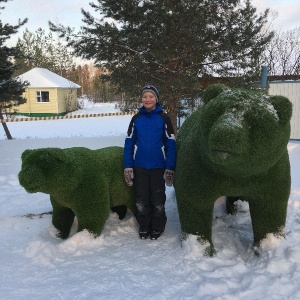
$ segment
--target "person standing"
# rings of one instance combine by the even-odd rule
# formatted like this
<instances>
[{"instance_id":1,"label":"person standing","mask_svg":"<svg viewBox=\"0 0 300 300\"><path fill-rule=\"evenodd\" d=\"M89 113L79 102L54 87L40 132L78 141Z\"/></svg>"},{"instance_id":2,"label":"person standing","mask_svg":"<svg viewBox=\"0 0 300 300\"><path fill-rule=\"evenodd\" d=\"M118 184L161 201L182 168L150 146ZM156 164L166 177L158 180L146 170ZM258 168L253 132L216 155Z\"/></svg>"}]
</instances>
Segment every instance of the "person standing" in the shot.
<instances>
[{"instance_id":1,"label":"person standing","mask_svg":"<svg viewBox=\"0 0 300 300\"><path fill-rule=\"evenodd\" d=\"M174 131L170 118L163 110L159 102L159 93L156 87L152 85L147 85L141 89L141 96L142 106L138 113L133 116L130 122L127 133L124 146L124 177L128 186L134 186L137 211L137 220L139 224L139 235L141 239L146 239L150 236L151 239L155 240L160 237L164 231L167 219L165 211L166 194L165 193L165 185L172 186L175 171L176 155L176 145Z\"/></svg>"}]
</instances>

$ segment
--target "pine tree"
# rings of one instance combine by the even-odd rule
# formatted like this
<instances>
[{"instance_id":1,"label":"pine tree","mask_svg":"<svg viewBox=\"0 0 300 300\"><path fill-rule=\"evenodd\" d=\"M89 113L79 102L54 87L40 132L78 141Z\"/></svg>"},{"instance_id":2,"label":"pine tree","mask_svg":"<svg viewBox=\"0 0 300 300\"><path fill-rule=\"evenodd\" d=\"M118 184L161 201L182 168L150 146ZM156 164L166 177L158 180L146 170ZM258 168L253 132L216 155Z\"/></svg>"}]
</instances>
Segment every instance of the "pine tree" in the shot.
<instances>
[{"instance_id":1,"label":"pine tree","mask_svg":"<svg viewBox=\"0 0 300 300\"><path fill-rule=\"evenodd\" d=\"M57 26L50 22L51 30L60 32L74 49L75 54L87 59L93 59L111 72L110 81L118 84L121 90L133 95L146 83L152 83L158 87L169 109L173 124L176 124L176 110L179 105L179 99L193 97L200 93L199 78L204 75L237 76L247 77L256 73L258 69L257 62L260 54L273 35L263 33L262 29L267 20L268 10L263 14L257 15L254 7L250 4L250 0L127 0L120 1L110 0L99 0L90 4L92 8L101 15L101 19L97 19L89 12L82 10L85 25L77 35L68 27L61 25Z\"/></svg>"},{"instance_id":2,"label":"pine tree","mask_svg":"<svg viewBox=\"0 0 300 300\"><path fill-rule=\"evenodd\" d=\"M11 104L18 105L24 102L24 98L22 98L22 94L24 90L26 83L20 81L12 77L14 72L19 66L13 60L21 55L16 47L8 47L5 43L10 37L13 34L17 33L18 29L27 22L27 18L22 21L19 20L18 25L3 24L0 19L0 119L3 119L3 113L13 105ZM11 136L7 127L6 123L2 123L5 132L8 139L11 139ZM8 1L6 0L0 0L0 4ZM4 9L4 7L0 7L0 11Z\"/></svg>"},{"instance_id":3,"label":"pine tree","mask_svg":"<svg viewBox=\"0 0 300 300\"><path fill-rule=\"evenodd\" d=\"M20 68L15 73L16 76L24 73L30 70L35 67L45 68L61 76L68 76L68 72L75 66L73 59L73 57L68 50L66 45L63 44L60 40L56 41L55 40L51 32L47 34L41 27L33 33L27 29L23 32L22 37L18 39L17 46L22 54L23 58L16 61L20 64Z\"/></svg>"}]
</instances>

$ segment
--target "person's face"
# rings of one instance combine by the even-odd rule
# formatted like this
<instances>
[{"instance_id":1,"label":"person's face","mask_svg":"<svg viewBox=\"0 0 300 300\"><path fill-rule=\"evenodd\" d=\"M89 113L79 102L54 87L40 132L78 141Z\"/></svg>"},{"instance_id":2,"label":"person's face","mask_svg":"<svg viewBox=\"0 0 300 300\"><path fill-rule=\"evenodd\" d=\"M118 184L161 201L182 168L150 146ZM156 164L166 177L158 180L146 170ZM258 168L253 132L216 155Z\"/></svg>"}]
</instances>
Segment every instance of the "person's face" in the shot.
<instances>
[{"instance_id":1,"label":"person's face","mask_svg":"<svg viewBox=\"0 0 300 300\"><path fill-rule=\"evenodd\" d=\"M151 92L148 92L148 91L144 93L142 97L142 103L146 110L149 111L155 109L156 105L156 99L155 95Z\"/></svg>"}]
</instances>

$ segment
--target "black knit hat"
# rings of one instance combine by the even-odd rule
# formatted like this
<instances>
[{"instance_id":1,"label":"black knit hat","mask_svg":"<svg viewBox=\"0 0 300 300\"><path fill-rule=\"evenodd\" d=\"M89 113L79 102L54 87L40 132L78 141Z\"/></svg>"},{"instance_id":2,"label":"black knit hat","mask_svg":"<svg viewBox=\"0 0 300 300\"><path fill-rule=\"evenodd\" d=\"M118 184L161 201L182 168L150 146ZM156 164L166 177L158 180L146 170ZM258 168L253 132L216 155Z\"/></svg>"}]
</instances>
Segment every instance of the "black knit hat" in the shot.
<instances>
[{"instance_id":1,"label":"black knit hat","mask_svg":"<svg viewBox=\"0 0 300 300\"><path fill-rule=\"evenodd\" d=\"M157 88L152 85L149 84L149 85L144 86L141 91L141 95L142 97L145 92L150 92L154 94L156 98L156 102L159 102L159 93L157 89Z\"/></svg>"}]
</instances>

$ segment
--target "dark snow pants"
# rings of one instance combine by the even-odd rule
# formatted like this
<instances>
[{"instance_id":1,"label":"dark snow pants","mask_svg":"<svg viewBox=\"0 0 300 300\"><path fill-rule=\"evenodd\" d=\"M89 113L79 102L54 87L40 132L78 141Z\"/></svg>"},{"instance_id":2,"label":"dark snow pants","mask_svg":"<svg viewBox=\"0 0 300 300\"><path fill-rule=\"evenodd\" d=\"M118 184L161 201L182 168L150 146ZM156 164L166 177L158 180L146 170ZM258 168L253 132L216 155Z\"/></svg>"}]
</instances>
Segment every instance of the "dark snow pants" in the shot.
<instances>
[{"instance_id":1,"label":"dark snow pants","mask_svg":"<svg viewBox=\"0 0 300 300\"><path fill-rule=\"evenodd\" d=\"M137 220L139 224L141 229L150 230L155 230L164 231L167 219L165 211L165 207L166 197L165 190L164 169L152 169L148 170L143 168L138 167L134 167L134 181L136 202L137 212Z\"/></svg>"}]
</instances>

